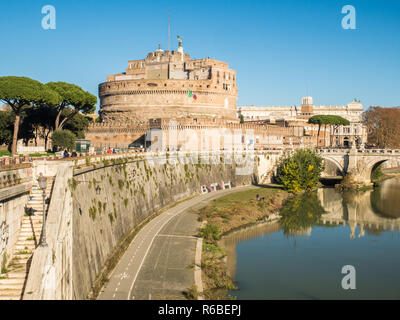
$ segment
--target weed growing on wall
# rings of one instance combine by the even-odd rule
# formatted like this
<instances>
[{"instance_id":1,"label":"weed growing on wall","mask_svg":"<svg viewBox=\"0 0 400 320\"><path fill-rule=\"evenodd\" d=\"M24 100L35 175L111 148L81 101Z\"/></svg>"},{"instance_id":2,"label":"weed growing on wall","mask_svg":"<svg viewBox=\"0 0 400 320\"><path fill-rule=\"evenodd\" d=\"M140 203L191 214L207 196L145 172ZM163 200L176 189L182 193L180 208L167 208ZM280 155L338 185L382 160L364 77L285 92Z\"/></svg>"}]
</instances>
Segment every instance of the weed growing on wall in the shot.
<instances>
[{"instance_id":1,"label":"weed growing on wall","mask_svg":"<svg viewBox=\"0 0 400 320\"><path fill-rule=\"evenodd\" d=\"M6 272L7 274L7 255L8 254L4 253L1 266L1 273L5 274Z\"/></svg>"}]
</instances>

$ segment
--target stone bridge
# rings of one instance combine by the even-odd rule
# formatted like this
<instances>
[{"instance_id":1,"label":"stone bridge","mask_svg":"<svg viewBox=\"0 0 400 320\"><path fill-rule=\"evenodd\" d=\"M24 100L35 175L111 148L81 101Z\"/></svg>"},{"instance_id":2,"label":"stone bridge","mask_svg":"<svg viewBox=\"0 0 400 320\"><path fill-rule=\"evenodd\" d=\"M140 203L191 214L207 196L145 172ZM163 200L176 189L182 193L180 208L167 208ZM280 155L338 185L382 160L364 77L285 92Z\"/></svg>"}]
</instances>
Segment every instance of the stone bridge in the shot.
<instances>
[{"instance_id":1,"label":"stone bridge","mask_svg":"<svg viewBox=\"0 0 400 320\"><path fill-rule=\"evenodd\" d=\"M380 164L391 159L400 159L400 150L382 149L358 149L353 148L349 149L317 149L318 154L327 162L333 163L341 173L341 175L352 174L356 183L367 185L371 184L371 174Z\"/></svg>"},{"instance_id":2,"label":"stone bridge","mask_svg":"<svg viewBox=\"0 0 400 320\"><path fill-rule=\"evenodd\" d=\"M325 160L325 165L330 164L334 166L340 174L342 176L349 173L353 175L355 183L365 185L371 185L371 175L376 168L382 163L391 159L398 159L400 163L400 150L384 149L358 149L354 148L348 149L328 148L326 149L317 149L317 153ZM258 173L258 180L260 184L269 183L272 176L276 175L276 169L280 158L284 155L284 150L269 150L267 151L258 151L256 153L258 161L257 169ZM327 174L331 177L336 175L336 171L335 174Z\"/></svg>"}]
</instances>

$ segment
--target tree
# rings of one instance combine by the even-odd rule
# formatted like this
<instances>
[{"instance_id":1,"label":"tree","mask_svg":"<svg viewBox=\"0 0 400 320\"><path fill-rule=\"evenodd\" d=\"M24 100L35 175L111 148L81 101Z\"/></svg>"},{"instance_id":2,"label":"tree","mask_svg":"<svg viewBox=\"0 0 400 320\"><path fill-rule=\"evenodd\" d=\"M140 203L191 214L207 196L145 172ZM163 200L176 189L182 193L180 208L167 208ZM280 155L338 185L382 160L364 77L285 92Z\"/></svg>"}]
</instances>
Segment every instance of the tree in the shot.
<instances>
[{"instance_id":1,"label":"tree","mask_svg":"<svg viewBox=\"0 0 400 320\"><path fill-rule=\"evenodd\" d=\"M55 104L50 104L57 112L54 128L57 130L62 129L65 123L71 119L80 112L85 114L89 113L93 113L95 109L95 105L97 102L97 98L93 95L76 85L64 82L50 82L45 85L50 89L58 93L61 97L61 101ZM62 119L63 111L67 109L71 109L70 113Z\"/></svg>"},{"instance_id":2,"label":"tree","mask_svg":"<svg viewBox=\"0 0 400 320\"><path fill-rule=\"evenodd\" d=\"M244 117L241 113L240 116L240 124L244 124Z\"/></svg>"},{"instance_id":3,"label":"tree","mask_svg":"<svg viewBox=\"0 0 400 320\"><path fill-rule=\"evenodd\" d=\"M28 109L45 103L54 105L59 103L60 96L39 82L25 77L7 76L9 77L0 77L0 100L3 101L10 106L15 116L11 151L12 155L16 155L17 147L18 133L20 125L21 116L23 112Z\"/></svg>"},{"instance_id":4,"label":"tree","mask_svg":"<svg viewBox=\"0 0 400 320\"><path fill-rule=\"evenodd\" d=\"M364 112L363 117L363 121L367 128L368 138L368 143L376 147L381 148L400 148L400 107L387 108L383 108L378 106L371 106L368 110Z\"/></svg>"},{"instance_id":5,"label":"tree","mask_svg":"<svg viewBox=\"0 0 400 320\"><path fill-rule=\"evenodd\" d=\"M317 143L317 148L319 145L319 138L321 126L324 122L325 121L324 118L326 116L322 115L316 115L309 118L308 123L311 124L317 124L318 126Z\"/></svg>"},{"instance_id":6,"label":"tree","mask_svg":"<svg viewBox=\"0 0 400 320\"><path fill-rule=\"evenodd\" d=\"M53 148L59 149L59 148L68 150L75 149L75 145L76 137L71 131L67 130L57 130L53 132L52 137L51 136Z\"/></svg>"},{"instance_id":7,"label":"tree","mask_svg":"<svg viewBox=\"0 0 400 320\"><path fill-rule=\"evenodd\" d=\"M10 147L12 142L13 128L14 117L11 111L0 111L0 145L4 145L4 144Z\"/></svg>"},{"instance_id":8,"label":"tree","mask_svg":"<svg viewBox=\"0 0 400 320\"><path fill-rule=\"evenodd\" d=\"M0 144L6 144L10 147L12 143L12 138L14 129L15 115L12 110L7 110L0 113L0 132L1 130ZM32 119L28 114L32 111L38 109L34 108L30 108L25 110L21 113L20 119L20 123L18 133L18 140L22 139L23 143L27 145L30 139L36 139L35 132L35 128Z\"/></svg>"},{"instance_id":9,"label":"tree","mask_svg":"<svg viewBox=\"0 0 400 320\"><path fill-rule=\"evenodd\" d=\"M315 189L318 185L321 174L324 169L323 160L314 150L306 149L299 149L293 155L287 154L279 161L277 172L278 172L278 181L284 185L285 189L292 193L298 193L302 191L309 191Z\"/></svg>"},{"instance_id":10,"label":"tree","mask_svg":"<svg viewBox=\"0 0 400 320\"><path fill-rule=\"evenodd\" d=\"M330 143L332 147L333 144L333 137L336 130L339 126L348 126L350 125L350 121L340 116L334 115L328 115L328 121L330 126L333 126L333 136L332 134L331 139Z\"/></svg>"},{"instance_id":11,"label":"tree","mask_svg":"<svg viewBox=\"0 0 400 320\"><path fill-rule=\"evenodd\" d=\"M45 143L45 149L47 150L48 139L50 134L54 129L54 120L56 116L56 113L54 109L46 105L43 105L38 108L27 109L27 115L23 122L29 121L33 129L35 144L37 146L37 139L40 138L44 139Z\"/></svg>"},{"instance_id":12,"label":"tree","mask_svg":"<svg viewBox=\"0 0 400 320\"><path fill-rule=\"evenodd\" d=\"M326 141L325 139L326 127L327 125L334 126L334 129L341 125L350 125L350 122L342 117L334 115L316 115L309 118L308 123L313 124L318 124L317 145L318 148L319 144L319 138L321 126L323 125L325 126L324 137L324 141ZM332 140L331 143L332 145Z\"/></svg>"},{"instance_id":13,"label":"tree","mask_svg":"<svg viewBox=\"0 0 400 320\"><path fill-rule=\"evenodd\" d=\"M28 108L21 113L20 123L18 133L18 140L22 139L23 144L27 146L30 140L35 138L35 129L32 122L30 120L27 115L28 111L36 109L37 108Z\"/></svg>"},{"instance_id":14,"label":"tree","mask_svg":"<svg viewBox=\"0 0 400 320\"><path fill-rule=\"evenodd\" d=\"M85 133L87 130L90 123L91 121L92 123L92 118L91 118L80 113L77 113L76 115L72 117L69 121L65 123L63 128L69 130L75 134L78 139L84 139L85 137ZM72 110L68 108L63 111L61 119L68 117L72 111Z\"/></svg>"}]
</instances>

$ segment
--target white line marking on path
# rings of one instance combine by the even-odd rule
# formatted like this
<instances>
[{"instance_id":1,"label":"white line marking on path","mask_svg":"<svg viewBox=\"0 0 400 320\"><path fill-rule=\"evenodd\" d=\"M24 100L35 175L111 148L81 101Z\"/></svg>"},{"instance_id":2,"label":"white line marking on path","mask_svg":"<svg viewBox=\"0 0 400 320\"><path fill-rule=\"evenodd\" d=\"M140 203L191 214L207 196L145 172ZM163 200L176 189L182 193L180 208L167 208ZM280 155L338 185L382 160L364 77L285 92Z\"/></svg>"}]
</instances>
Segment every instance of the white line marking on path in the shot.
<instances>
[{"instance_id":1,"label":"white line marking on path","mask_svg":"<svg viewBox=\"0 0 400 320\"><path fill-rule=\"evenodd\" d=\"M128 293L127 300L129 300L129 298L133 289L134 284L143 264L146 257L157 235L161 230L173 217L182 212L185 208L181 208L183 209L175 213L175 215L172 215L166 219L165 220L157 231L152 238L150 243L144 255L133 279L133 280L132 284Z\"/></svg>"},{"instance_id":2,"label":"white line marking on path","mask_svg":"<svg viewBox=\"0 0 400 320\"><path fill-rule=\"evenodd\" d=\"M159 237L180 237L185 238L198 239L198 237L186 235L175 235L161 234L156 235Z\"/></svg>"}]
</instances>

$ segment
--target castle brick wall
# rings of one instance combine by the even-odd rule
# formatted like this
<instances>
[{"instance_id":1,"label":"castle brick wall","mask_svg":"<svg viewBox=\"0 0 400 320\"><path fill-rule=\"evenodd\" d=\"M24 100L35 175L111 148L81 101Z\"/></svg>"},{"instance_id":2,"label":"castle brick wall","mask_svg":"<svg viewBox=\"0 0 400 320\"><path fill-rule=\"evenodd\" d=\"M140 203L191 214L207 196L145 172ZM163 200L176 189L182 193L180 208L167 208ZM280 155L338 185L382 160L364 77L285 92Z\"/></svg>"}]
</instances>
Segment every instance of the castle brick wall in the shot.
<instances>
[{"instance_id":1,"label":"castle brick wall","mask_svg":"<svg viewBox=\"0 0 400 320\"><path fill-rule=\"evenodd\" d=\"M155 117L172 117L176 118L189 117L200 117L221 118L233 121L238 121L236 114L237 88L232 87L228 90L224 89L222 85L213 84L207 80L126 80L124 81L118 81L102 83L99 87L99 92L101 107L100 113L103 121L122 121L131 120L139 123ZM189 89L197 98L189 97Z\"/></svg>"}]
</instances>

